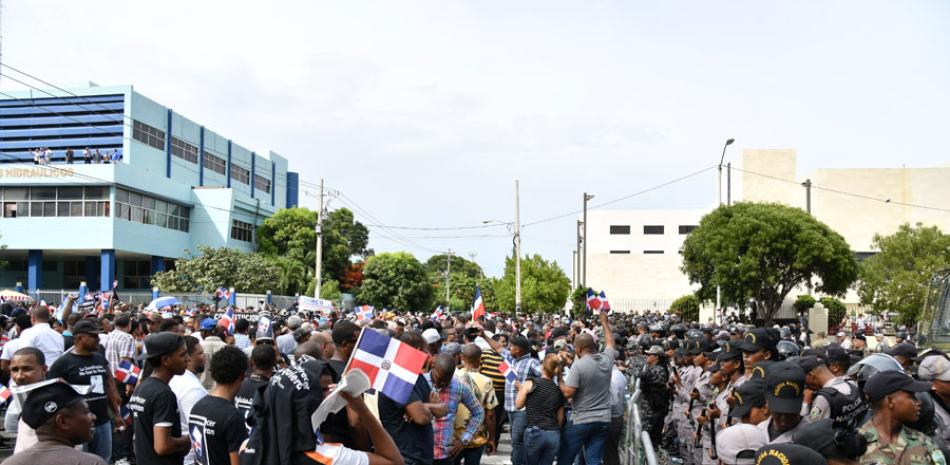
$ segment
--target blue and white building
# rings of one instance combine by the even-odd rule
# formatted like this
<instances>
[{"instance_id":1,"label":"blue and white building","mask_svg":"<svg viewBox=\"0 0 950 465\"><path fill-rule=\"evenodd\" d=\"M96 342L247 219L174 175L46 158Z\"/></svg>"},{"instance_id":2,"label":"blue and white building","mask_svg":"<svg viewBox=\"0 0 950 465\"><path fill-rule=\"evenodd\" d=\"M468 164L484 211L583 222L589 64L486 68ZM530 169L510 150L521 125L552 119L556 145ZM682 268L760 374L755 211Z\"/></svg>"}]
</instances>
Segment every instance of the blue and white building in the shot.
<instances>
[{"instance_id":1,"label":"blue and white building","mask_svg":"<svg viewBox=\"0 0 950 465\"><path fill-rule=\"evenodd\" d=\"M0 259L7 263L0 271L0 287L11 288L21 282L26 289L76 289L83 280L93 289L109 289L117 279L119 291L148 289L151 275L174 265L174 260L196 251L199 245L222 246L248 251L255 250L255 227L281 208L297 206L298 198L298 174L288 171L288 160L273 152L256 152L136 92L131 86L90 86L45 92L35 90L5 93L13 97L0 97L0 200L4 209L0 222ZM35 150L51 150L51 162L35 164ZM108 163L85 162L83 154L87 148L92 155L110 159ZM73 163L66 163L68 149L72 149Z\"/></svg>"}]
</instances>

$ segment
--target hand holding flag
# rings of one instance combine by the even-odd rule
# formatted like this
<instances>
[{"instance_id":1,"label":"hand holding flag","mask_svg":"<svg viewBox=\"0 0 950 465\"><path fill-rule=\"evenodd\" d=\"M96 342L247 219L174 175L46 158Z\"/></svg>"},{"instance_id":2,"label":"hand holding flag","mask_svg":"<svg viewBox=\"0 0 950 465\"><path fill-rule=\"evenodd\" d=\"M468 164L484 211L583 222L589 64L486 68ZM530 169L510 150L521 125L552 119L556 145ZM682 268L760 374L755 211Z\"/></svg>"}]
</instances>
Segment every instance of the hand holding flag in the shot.
<instances>
[{"instance_id":1,"label":"hand holding flag","mask_svg":"<svg viewBox=\"0 0 950 465\"><path fill-rule=\"evenodd\" d=\"M135 385L137 383L141 370L138 366L127 360L120 362L120 363L116 370L114 375L117 381L127 384Z\"/></svg>"},{"instance_id":2,"label":"hand holding flag","mask_svg":"<svg viewBox=\"0 0 950 465\"><path fill-rule=\"evenodd\" d=\"M389 337L371 329L363 328L358 341L344 373L356 369L363 371L369 379L372 387L386 396L398 403L405 404L428 357L425 353L395 339Z\"/></svg>"}]
</instances>

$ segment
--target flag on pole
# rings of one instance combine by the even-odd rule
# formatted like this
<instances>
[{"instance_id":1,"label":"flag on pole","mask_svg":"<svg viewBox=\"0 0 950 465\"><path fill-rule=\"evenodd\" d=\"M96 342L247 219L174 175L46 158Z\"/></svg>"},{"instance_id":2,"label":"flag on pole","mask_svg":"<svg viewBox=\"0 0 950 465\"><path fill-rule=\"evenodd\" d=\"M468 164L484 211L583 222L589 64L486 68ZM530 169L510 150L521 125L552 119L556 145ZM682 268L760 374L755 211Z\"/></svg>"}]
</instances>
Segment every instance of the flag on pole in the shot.
<instances>
[{"instance_id":1,"label":"flag on pole","mask_svg":"<svg viewBox=\"0 0 950 465\"><path fill-rule=\"evenodd\" d=\"M479 317L483 317L486 313L486 309L480 292L480 286L477 284L471 312L473 322L477 320Z\"/></svg>"},{"instance_id":2,"label":"flag on pole","mask_svg":"<svg viewBox=\"0 0 950 465\"><path fill-rule=\"evenodd\" d=\"M223 299L230 299L230 293L228 289L224 287L220 287L213 293L213 299L217 301Z\"/></svg>"},{"instance_id":3,"label":"flag on pole","mask_svg":"<svg viewBox=\"0 0 950 465\"><path fill-rule=\"evenodd\" d=\"M357 343L356 347L344 373L354 369L359 369L367 375L372 387L397 403L405 404L428 357L425 353L395 339L389 337L371 329L364 328Z\"/></svg>"},{"instance_id":4,"label":"flag on pole","mask_svg":"<svg viewBox=\"0 0 950 465\"><path fill-rule=\"evenodd\" d=\"M354 312L357 316L357 319L361 321L364 320L373 318L375 309L369 305L362 305L354 308Z\"/></svg>"},{"instance_id":5,"label":"flag on pole","mask_svg":"<svg viewBox=\"0 0 950 465\"><path fill-rule=\"evenodd\" d=\"M138 366L127 360L120 362L120 363L116 370L114 375L117 381L133 385L137 383L141 370Z\"/></svg>"},{"instance_id":6,"label":"flag on pole","mask_svg":"<svg viewBox=\"0 0 950 465\"><path fill-rule=\"evenodd\" d=\"M229 334L233 334L235 327L235 317L233 308L229 306L224 313L219 321L219 325L225 327Z\"/></svg>"},{"instance_id":7,"label":"flag on pole","mask_svg":"<svg viewBox=\"0 0 950 465\"><path fill-rule=\"evenodd\" d=\"M506 378L508 382L514 383L516 380L516 375L515 373L506 362L502 361L498 366L498 371Z\"/></svg>"},{"instance_id":8,"label":"flag on pole","mask_svg":"<svg viewBox=\"0 0 950 465\"><path fill-rule=\"evenodd\" d=\"M429 319L435 320L439 318L443 315L443 308L440 304L431 315Z\"/></svg>"},{"instance_id":9,"label":"flag on pole","mask_svg":"<svg viewBox=\"0 0 950 465\"><path fill-rule=\"evenodd\" d=\"M594 292L591 288L587 288L587 299L586 301L587 309L592 311L596 313L599 312L602 303L599 297Z\"/></svg>"},{"instance_id":10,"label":"flag on pole","mask_svg":"<svg viewBox=\"0 0 950 465\"><path fill-rule=\"evenodd\" d=\"M604 291L601 291L599 297L599 298L601 302L601 310L605 312L609 312L611 309L608 298L606 296Z\"/></svg>"}]
</instances>

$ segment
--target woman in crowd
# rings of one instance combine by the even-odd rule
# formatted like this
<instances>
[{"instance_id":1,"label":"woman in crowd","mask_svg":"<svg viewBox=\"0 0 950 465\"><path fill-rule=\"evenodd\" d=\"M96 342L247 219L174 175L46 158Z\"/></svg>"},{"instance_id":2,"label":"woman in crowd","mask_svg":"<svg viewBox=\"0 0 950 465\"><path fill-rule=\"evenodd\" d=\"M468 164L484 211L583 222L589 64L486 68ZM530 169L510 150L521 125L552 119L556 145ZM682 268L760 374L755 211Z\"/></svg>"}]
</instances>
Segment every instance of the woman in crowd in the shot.
<instances>
[{"instance_id":1,"label":"woman in crowd","mask_svg":"<svg viewBox=\"0 0 950 465\"><path fill-rule=\"evenodd\" d=\"M516 404L517 409L526 408L526 426L524 437L526 456L537 460L538 465L549 465L553 463L560 445L561 426L564 422L564 408L566 401L558 385L562 369L559 356L554 353L546 355L542 364L542 376L526 380L517 393Z\"/></svg>"}]
</instances>

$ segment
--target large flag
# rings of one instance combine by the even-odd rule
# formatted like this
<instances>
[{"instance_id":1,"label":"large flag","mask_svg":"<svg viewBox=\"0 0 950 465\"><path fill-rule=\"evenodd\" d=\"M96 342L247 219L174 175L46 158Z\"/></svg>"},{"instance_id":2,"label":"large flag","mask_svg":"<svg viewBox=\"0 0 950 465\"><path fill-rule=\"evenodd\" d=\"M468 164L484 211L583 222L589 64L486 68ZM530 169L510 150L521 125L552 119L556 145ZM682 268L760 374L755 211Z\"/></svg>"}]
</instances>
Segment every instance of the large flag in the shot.
<instances>
[{"instance_id":1,"label":"large flag","mask_svg":"<svg viewBox=\"0 0 950 465\"><path fill-rule=\"evenodd\" d=\"M586 301L587 309L596 312L600 310L602 302L598 296L594 292L591 288L587 288L587 299Z\"/></svg>"},{"instance_id":2,"label":"large flag","mask_svg":"<svg viewBox=\"0 0 950 465\"><path fill-rule=\"evenodd\" d=\"M230 299L230 293L228 289L224 287L220 287L213 293L213 299L216 301L222 299L226 300Z\"/></svg>"},{"instance_id":3,"label":"large flag","mask_svg":"<svg viewBox=\"0 0 950 465\"><path fill-rule=\"evenodd\" d=\"M121 362L117 368L114 375L117 381L133 385L136 384L140 374L141 369L130 361L126 360Z\"/></svg>"},{"instance_id":4,"label":"large flag","mask_svg":"<svg viewBox=\"0 0 950 465\"><path fill-rule=\"evenodd\" d=\"M397 340L382 334L372 329L364 328L357 343L356 347L344 373L354 369L359 369L367 375L373 388L400 404L405 404L428 357L425 353Z\"/></svg>"},{"instance_id":5,"label":"large flag","mask_svg":"<svg viewBox=\"0 0 950 465\"><path fill-rule=\"evenodd\" d=\"M233 334L235 327L235 317L233 308L229 306L224 313L218 323L221 326L225 327L228 331L229 334Z\"/></svg>"},{"instance_id":6,"label":"large flag","mask_svg":"<svg viewBox=\"0 0 950 465\"><path fill-rule=\"evenodd\" d=\"M486 310L480 291L480 286L477 284L471 312L473 322L486 314Z\"/></svg>"},{"instance_id":7,"label":"large flag","mask_svg":"<svg viewBox=\"0 0 950 465\"><path fill-rule=\"evenodd\" d=\"M367 305L362 305L354 307L354 312L357 316L357 319L361 321L364 320L371 320L374 316L375 310L373 306Z\"/></svg>"},{"instance_id":8,"label":"large flag","mask_svg":"<svg viewBox=\"0 0 950 465\"><path fill-rule=\"evenodd\" d=\"M498 371L506 378L508 382L513 383L516 381L516 374L506 362L503 361L498 364Z\"/></svg>"},{"instance_id":9,"label":"large flag","mask_svg":"<svg viewBox=\"0 0 950 465\"><path fill-rule=\"evenodd\" d=\"M443 308L440 304L430 316L430 319L435 320L439 318L443 315Z\"/></svg>"},{"instance_id":10,"label":"large flag","mask_svg":"<svg viewBox=\"0 0 950 465\"><path fill-rule=\"evenodd\" d=\"M599 296L601 303L601 310L605 312L609 312L611 309L608 298L606 296L604 291L602 290Z\"/></svg>"}]
</instances>

